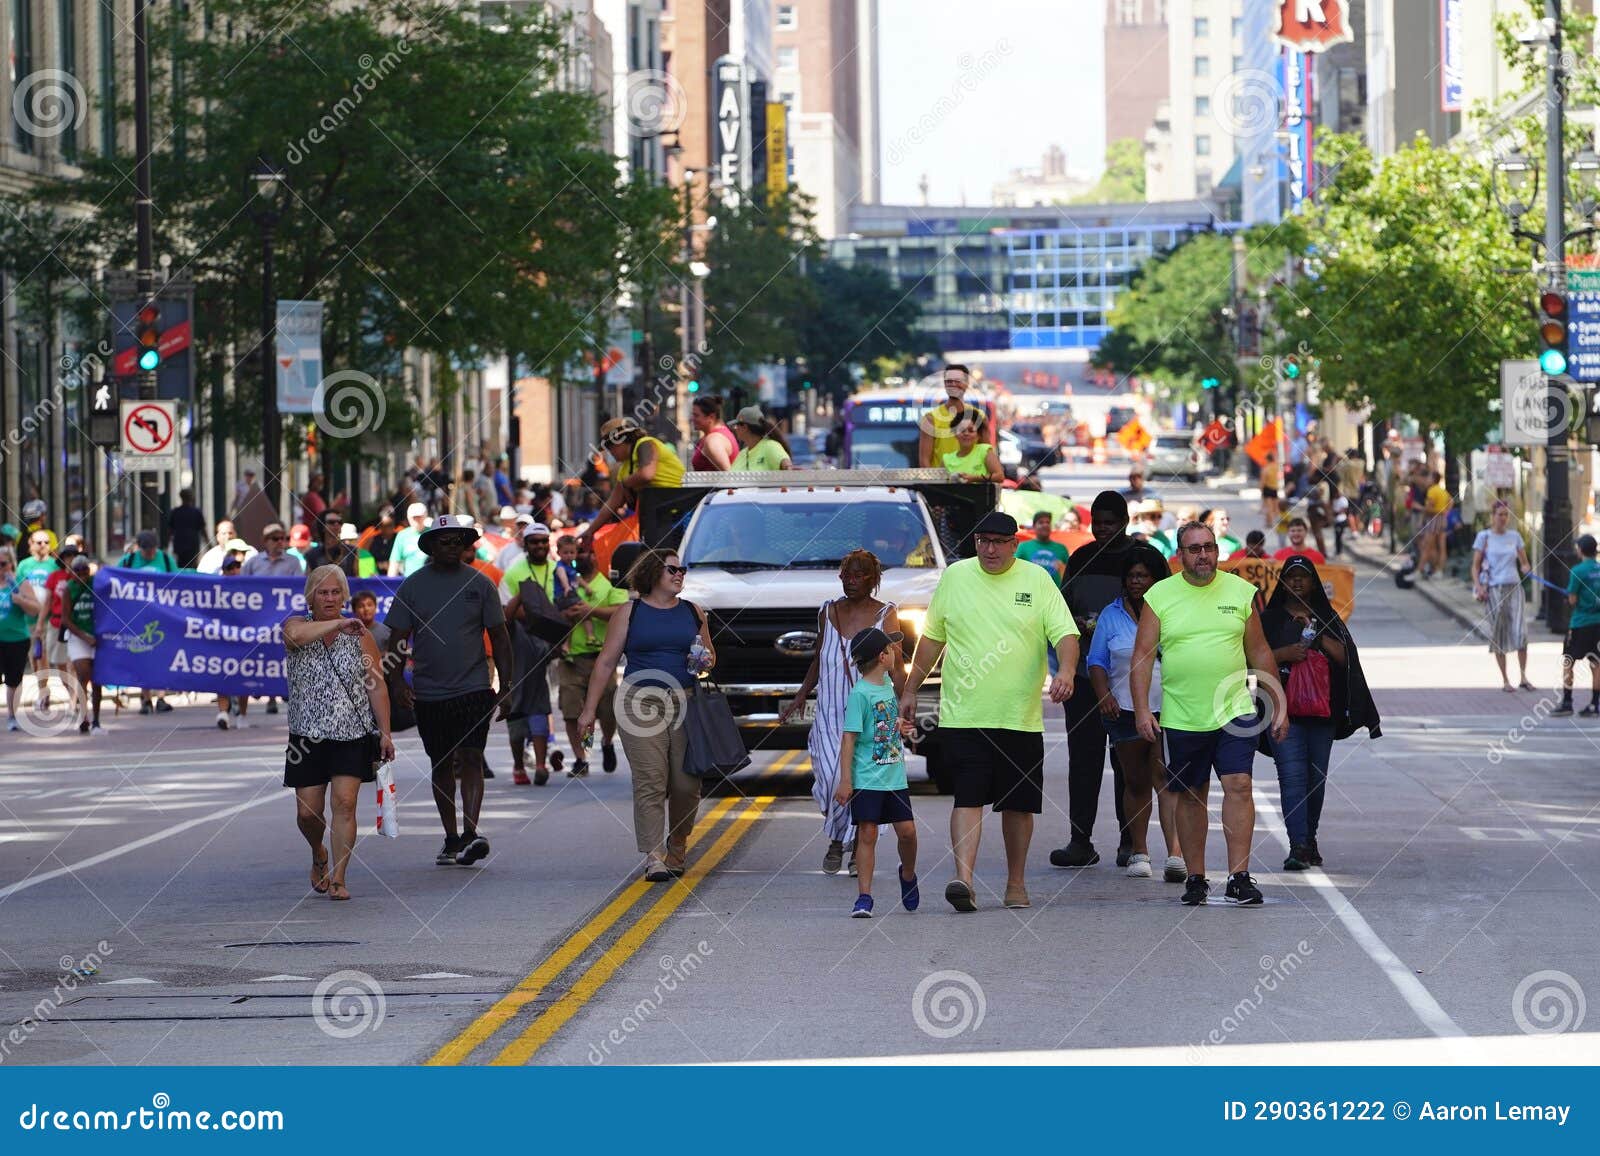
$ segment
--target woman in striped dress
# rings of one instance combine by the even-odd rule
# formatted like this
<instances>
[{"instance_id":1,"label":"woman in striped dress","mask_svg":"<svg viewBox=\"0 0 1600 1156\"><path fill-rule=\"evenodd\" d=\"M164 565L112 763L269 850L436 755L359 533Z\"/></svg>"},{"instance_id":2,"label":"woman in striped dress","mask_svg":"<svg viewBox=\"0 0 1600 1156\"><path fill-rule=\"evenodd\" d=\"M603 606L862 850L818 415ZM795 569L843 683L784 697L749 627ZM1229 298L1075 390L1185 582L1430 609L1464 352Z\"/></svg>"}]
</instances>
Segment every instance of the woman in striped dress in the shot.
<instances>
[{"instance_id":1,"label":"woman in striped dress","mask_svg":"<svg viewBox=\"0 0 1600 1156\"><path fill-rule=\"evenodd\" d=\"M900 629L896 605L876 599L883 566L872 552L857 549L842 559L839 576L844 595L821 606L818 618L818 646L813 662L794 699L780 712L780 723L801 712L814 689L817 695L816 712L808 740L814 778L813 794L822 816L829 844L822 863L825 874L839 873L847 849L850 853L850 874L854 874L854 830L848 806L841 806L833 799L840 775L839 756L848 691L861 676L849 657L849 642L860 631L876 625L892 635ZM905 672L897 665L891 668L891 679L898 694Z\"/></svg>"}]
</instances>

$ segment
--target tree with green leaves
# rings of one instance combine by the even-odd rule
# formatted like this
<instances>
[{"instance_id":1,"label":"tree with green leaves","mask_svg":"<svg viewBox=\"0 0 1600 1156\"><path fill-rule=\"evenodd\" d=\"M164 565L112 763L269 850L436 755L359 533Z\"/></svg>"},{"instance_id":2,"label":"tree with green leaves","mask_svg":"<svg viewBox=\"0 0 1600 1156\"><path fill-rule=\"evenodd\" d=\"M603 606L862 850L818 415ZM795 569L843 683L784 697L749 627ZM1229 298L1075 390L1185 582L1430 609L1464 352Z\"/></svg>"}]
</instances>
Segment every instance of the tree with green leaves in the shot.
<instances>
[{"instance_id":1,"label":"tree with green leaves","mask_svg":"<svg viewBox=\"0 0 1600 1156\"><path fill-rule=\"evenodd\" d=\"M1076 198L1074 203L1088 204L1137 203L1146 201L1144 146L1136 138L1123 138L1107 144L1104 172L1092 189Z\"/></svg>"},{"instance_id":2,"label":"tree with green leaves","mask_svg":"<svg viewBox=\"0 0 1600 1156\"><path fill-rule=\"evenodd\" d=\"M810 269L812 306L798 320L799 347L806 366L806 376L816 388L842 398L854 390L856 368L865 368L885 359L900 362L937 351L937 343L917 326L921 308L880 269L863 265L846 265L824 257Z\"/></svg>"}]
</instances>

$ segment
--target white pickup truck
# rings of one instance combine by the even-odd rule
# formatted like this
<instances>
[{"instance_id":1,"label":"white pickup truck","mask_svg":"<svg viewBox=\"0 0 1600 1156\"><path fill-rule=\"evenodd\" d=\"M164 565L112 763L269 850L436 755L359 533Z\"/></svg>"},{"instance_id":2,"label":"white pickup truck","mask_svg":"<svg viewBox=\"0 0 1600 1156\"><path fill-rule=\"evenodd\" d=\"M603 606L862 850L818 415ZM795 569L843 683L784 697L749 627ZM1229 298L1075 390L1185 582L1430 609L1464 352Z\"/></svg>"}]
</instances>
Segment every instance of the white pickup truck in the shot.
<instances>
[{"instance_id":1,"label":"white pickup truck","mask_svg":"<svg viewBox=\"0 0 1600 1156\"><path fill-rule=\"evenodd\" d=\"M838 571L843 556L860 547L873 551L884 567L879 597L897 604L905 640L902 651L909 665L938 578L979 517L995 507L997 486L953 484L944 470L833 470L753 473L689 473L681 489L644 491L640 507L641 536L647 544L677 548L690 570L683 594L708 614L718 655L715 674L752 749L795 749L805 746L810 715L780 727L778 712L796 694L818 646L817 619L821 604L840 595ZM940 764L937 728L939 682L937 670L919 694L921 735L914 748L927 757L930 778L947 791L950 777Z\"/></svg>"}]
</instances>

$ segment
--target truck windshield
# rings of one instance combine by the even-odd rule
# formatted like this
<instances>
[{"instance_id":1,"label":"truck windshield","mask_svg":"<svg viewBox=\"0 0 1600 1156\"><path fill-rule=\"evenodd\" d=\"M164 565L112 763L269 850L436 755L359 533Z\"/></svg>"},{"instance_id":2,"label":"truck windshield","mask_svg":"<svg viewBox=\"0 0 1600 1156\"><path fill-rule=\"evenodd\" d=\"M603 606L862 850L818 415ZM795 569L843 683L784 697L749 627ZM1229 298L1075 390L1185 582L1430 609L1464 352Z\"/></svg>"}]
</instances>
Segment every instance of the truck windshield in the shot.
<instances>
[{"instance_id":1,"label":"truck windshield","mask_svg":"<svg viewBox=\"0 0 1600 1156\"><path fill-rule=\"evenodd\" d=\"M935 565L934 551L919 509L905 502L858 501L845 503L741 503L709 506L701 511L683 552L688 565L714 565L731 569L836 568L845 555L860 547L872 551L884 567L928 568Z\"/></svg>"},{"instance_id":2,"label":"truck windshield","mask_svg":"<svg viewBox=\"0 0 1600 1156\"><path fill-rule=\"evenodd\" d=\"M851 431L850 458L849 467L860 469L904 469L917 467L920 429L916 424L902 425L854 425Z\"/></svg>"}]
</instances>

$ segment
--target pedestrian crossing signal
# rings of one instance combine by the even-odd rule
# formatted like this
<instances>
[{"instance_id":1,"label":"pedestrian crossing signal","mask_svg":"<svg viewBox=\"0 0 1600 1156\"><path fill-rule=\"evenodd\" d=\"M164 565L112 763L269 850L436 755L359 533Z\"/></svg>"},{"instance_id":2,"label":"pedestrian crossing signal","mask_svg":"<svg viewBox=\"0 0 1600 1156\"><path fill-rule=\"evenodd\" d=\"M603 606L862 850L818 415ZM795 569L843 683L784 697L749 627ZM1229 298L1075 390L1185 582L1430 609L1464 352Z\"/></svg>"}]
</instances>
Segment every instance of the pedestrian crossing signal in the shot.
<instances>
[{"instance_id":1,"label":"pedestrian crossing signal","mask_svg":"<svg viewBox=\"0 0 1600 1156\"><path fill-rule=\"evenodd\" d=\"M158 369L161 363L159 317L159 309L153 305L147 305L138 312L136 320L136 337L138 349L137 364L141 371L152 372Z\"/></svg>"}]
</instances>

